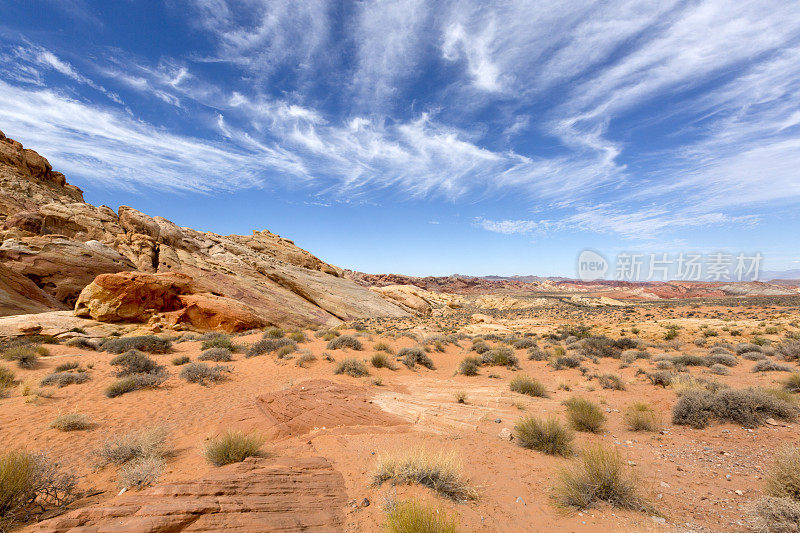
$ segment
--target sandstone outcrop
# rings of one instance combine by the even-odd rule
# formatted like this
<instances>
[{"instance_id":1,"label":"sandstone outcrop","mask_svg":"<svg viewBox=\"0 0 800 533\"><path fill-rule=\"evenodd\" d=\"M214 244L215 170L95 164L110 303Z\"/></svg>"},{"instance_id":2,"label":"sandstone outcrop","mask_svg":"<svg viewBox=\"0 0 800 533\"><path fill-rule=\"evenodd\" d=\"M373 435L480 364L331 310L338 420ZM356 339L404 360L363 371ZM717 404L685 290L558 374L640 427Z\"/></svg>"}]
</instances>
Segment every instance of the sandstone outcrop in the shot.
<instances>
[{"instance_id":1,"label":"sandstone outcrop","mask_svg":"<svg viewBox=\"0 0 800 533\"><path fill-rule=\"evenodd\" d=\"M176 295L170 305L152 305L163 296L152 279L132 289L142 301L134 305L129 295L116 302L100 289L112 279L128 282L144 278L104 278L92 287L75 310L79 315L114 321L146 322L158 313L164 325L182 324L200 329L236 330L267 325L291 327L333 326L349 320L379 316L407 316L405 309L342 276L342 272L286 239L267 231L257 231L250 235L220 235L181 227L161 217L152 217L126 205L115 211L108 207L84 203L81 190L68 184L61 173L54 172L46 159L0 133L0 263L10 275L0 278L0 293L9 292L8 304L0 305L0 314L52 310L75 306L83 289L103 274L130 272L153 274L184 273L192 280L191 289ZM144 293L152 288L157 292L149 296ZM20 275L32 282L33 286L21 280ZM24 304L28 294L33 303Z\"/></svg>"}]
</instances>

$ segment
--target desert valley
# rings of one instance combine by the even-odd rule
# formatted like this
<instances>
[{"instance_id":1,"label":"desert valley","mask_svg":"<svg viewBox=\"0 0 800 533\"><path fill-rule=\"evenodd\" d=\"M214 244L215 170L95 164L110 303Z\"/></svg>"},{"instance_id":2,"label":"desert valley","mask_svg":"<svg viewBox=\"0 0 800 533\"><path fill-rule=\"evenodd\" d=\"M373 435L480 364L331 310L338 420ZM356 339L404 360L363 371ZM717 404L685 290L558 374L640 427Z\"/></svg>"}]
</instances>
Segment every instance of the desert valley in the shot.
<instances>
[{"instance_id":1,"label":"desert valley","mask_svg":"<svg viewBox=\"0 0 800 533\"><path fill-rule=\"evenodd\" d=\"M800 522L800 281L704 282L584 282L563 278L420 277L366 274L328 264L286 238L260 229L249 235L218 235L185 228L129 207L93 206L43 156L0 133L0 440L0 529L4 531L427 531L796 531Z\"/></svg>"}]
</instances>

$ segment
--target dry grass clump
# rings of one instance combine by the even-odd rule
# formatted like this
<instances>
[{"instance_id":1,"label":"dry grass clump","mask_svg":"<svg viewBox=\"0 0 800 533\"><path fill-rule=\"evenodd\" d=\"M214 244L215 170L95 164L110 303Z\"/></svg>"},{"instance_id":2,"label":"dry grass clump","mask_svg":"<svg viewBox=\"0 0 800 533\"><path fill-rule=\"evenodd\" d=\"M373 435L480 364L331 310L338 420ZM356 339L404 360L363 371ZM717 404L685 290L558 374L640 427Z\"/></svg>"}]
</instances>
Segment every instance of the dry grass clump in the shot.
<instances>
[{"instance_id":1,"label":"dry grass clump","mask_svg":"<svg viewBox=\"0 0 800 533\"><path fill-rule=\"evenodd\" d=\"M98 343L83 337L75 337L65 342L65 345L75 348L94 351L98 350Z\"/></svg>"},{"instance_id":2,"label":"dry grass clump","mask_svg":"<svg viewBox=\"0 0 800 533\"><path fill-rule=\"evenodd\" d=\"M710 362L709 358L690 354L681 354L683 355L674 356L669 359L674 365L679 366L709 366Z\"/></svg>"},{"instance_id":3,"label":"dry grass clump","mask_svg":"<svg viewBox=\"0 0 800 533\"><path fill-rule=\"evenodd\" d=\"M64 372L72 370L77 370L80 366L79 362L75 361L71 361L57 365L54 370L56 372Z\"/></svg>"},{"instance_id":4,"label":"dry grass clump","mask_svg":"<svg viewBox=\"0 0 800 533\"><path fill-rule=\"evenodd\" d=\"M660 417L654 408L645 402L634 402L624 411L624 418L629 428L633 431L641 431L654 432L660 430Z\"/></svg>"},{"instance_id":5,"label":"dry grass clump","mask_svg":"<svg viewBox=\"0 0 800 533\"><path fill-rule=\"evenodd\" d=\"M719 375L729 375L731 370L726 366L721 364L715 363L708 369L712 374Z\"/></svg>"},{"instance_id":6,"label":"dry grass clump","mask_svg":"<svg viewBox=\"0 0 800 533\"><path fill-rule=\"evenodd\" d=\"M773 463L767 472L765 479L765 491L767 495L780 498L788 498L800 502L800 447L796 446L787 446L779 451L776 455Z\"/></svg>"},{"instance_id":7,"label":"dry grass clump","mask_svg":"<svg viewBox=\"0 0 800 533\"><path fill-rule=\"evenodd\" d=\"M593 402L584 398L574 397L563 402L567 409L567 416L571 425L575 430L579 431L596 433L601 431L606 418L599 406Z\"/></svg>"},{"instance_id":8,"label":"dry grass clump","mask_svg":"<svg viewBox=\"0 0 800 533\"><path fill-rule=\"evenodd\" d=\"M231 351L226 348L218 347L220 348L212 348L204 351L197 357L198 361L229 362L233 360L233 356Z\"/></svg>"},{"instance_id":9,"label":"dry grass clump","mask_svg":"<svg viewBox=\"0 0 800 533\"><path fill-rule=\"evenodd\" d=\"M308 339L304 332L300 331L295 331L290 333L288 337L297 343L304 343L308 341Z\"/></svg>"},{"instance_id":10,"label":"dry grass clump","mask_svg":"<svg viewBox=\"0 0 800 533\"><path fill-rule=\"evenodd\" d=\"M673 378L672 383L672 387L676 394L676 395L680 396L690 391L699 390L714 392L727 388L727 385L720 383L716 381L690 375L678 375Z\"/></svg>"},{"instance_id":11,"label":"dry grass clump","mask_svg":"<svg viewBox=\"0 0 800 533\"><path fill-rule=\"evenodd\" d=\"M481 362L481 358L473 356L466 356L460 363L457 372L462 375L469 376L473 376L478 375Z\"/></svg>"},{"instance_id":12,"label":"dry grass clump","mask_svg":"<svg viewBox=\"0 0 800 533\"><path fill-rule=\"evenodd\" d=\"M741 353L740 357L747 360L753 361L757 361L762 360L767 358L766 354L759 352L746 352L742 354Z\"/></svg>"},{"instance_id":13,"label":"dry grass clump","mask_svg":"<svg viewBox=\"0 0 800 533\"><path fill-rule=\"evenodd\" d=\"M121 465L135 459L147 457L166 457L169 452L166 443L169 432L165 426L160 425L144 430L132 431L120 436L107 439L95 454L100 460L100 465L111 464Z\"/></svg>"},{"instance_id":14,"label":"dry grass clump","mask_svg":"<svg viewBox=\"0 0 800 533\"><path fill-rule=\"evenodd\" d=\"M204 449L203 454L207 461L216 466L221 466L237 462L240 462L249 457L258 455L259 450L265 441L265 438L256 434L248 434L238 431L227 431L227 432L210 440L206 445Z\"/></svg>"},{"instance_id":15,"label":"dry grass clump","mask_svg":"<svg viewBox=\"0 0 800 533\"><path fill-rule=\"evenodd\" d=\"M373 345L373 349L376 351L382 351L387 353L388 354L393 354L394 352L392 348L388 343L381 341L382 342L378 342Z\"/></svg>"},{"instance_id":16,"label":"dry grass clump","mask_svg":"<svg viewBox=\"0 0 800 533\"><path fill-rule=\"evenodd\" d=\"M379 486L385 482L390 481L396 484L418 484L429 488L444 496L456 500L471 500L477 498L477 494L461 473L461 467L460 463L454 454L445 452L437 453L419 449L384 455L379 457L372 477L374 486Z\"/></svg>"},{"instance_id":17,"label":"dry grass clump","mask_svg":"<svg viewBox=\"0 0 800 533\"><path fill-rule=\"evenodd\" d=\"M101 346L103 350L110 353L119 354L133 350L137 350L154 354L159 354L168 353L172 347L172 342L154 335L146 335L144 336L135 336L129 337L111 338L104 341Z\"/></svg>"},{"instance_id":18,"label":"dry grass clump","mask_svg":"<svg viewBox=\"0 0 800 533\"><path fill-rule=\"evenodd\" d=\"M572 442L575 435L556 418L541 419L531 416L521 419L515 426L515 438L518 444L524 448L533 449L551 455L568 456L573 454Z\"/></svg>"},{"instance_id":19,"label":"dry grass clump","mask_svg":"<svg viewBox=\"0 0 800 533\"><path fill-rule=\"evenodd\" d=\"M483 365L494 366L506 366L510 368L515 368L519 366L519 360L510 348L504 346L500 346L483 353L481 359Z\"/></svg>"},{"instance_id":20,"label":"dry grass clump","mask_svg":"<svg viewBox=\"0 0 800 533\"><path fill-rule=\"evenodd\" d=\"M537 346L530 347L527 352L529 360L538 361L546 361L548 358L548 354L541 349Z\"/></svg>"},{"instance_id":21,"label":"dry grass clump","mask_svg":"<svg viewBox=\"0 0 800 533\"><path fill-rule=\"evenodd\" d=\"M402 359L403 364L412 369L418 364L432 370L436 368L432 360L424 351L424 350L418 347L414 347L412 348L404 348L398 352L398 357Z\"/></svg>"},{"instance_id":22,"label":"dry grass clump","mask_svg":"<svg viewBox=\"0 0 800 533\"><path fill-rule=\"evenodd\" d=\"M173 358L171 362L173 366L179 366L184 365L190 362L191 360L189 356L185 355Z\"/></svg>"},{"instance_id":23,"label":"dry grass clump","mask_svg":"<svg viewBox=\"0 0 800 533\"><path fill-rule=\"evenodd\" d=\"M800 360L800 339L787 339L777 347L777 354L787 361L795 361Z\"/></svg>"},{"instance_id":24,"label":"dry grass clump","mask_svg":"<svg viewBox=\"0 0 800 533\"><path fill-rule=\"evenodd\" d=\"M783 385L786 390L792 393L800 393L800 372L794 372L784 380ZM2 385L2 380L0 377L0 388Z\"/></svg>"},{"instance_id":25,"label":"dry grass clump","mask_svg":"<svg viewBox=\"0 0 800 533\"><path fill-rule=\"evenodd\" d=\"M737 343L732 349L738 354L749 352L758 352L762 351L762 347L756 344L750 343Z\"/></svg>"},{"instance_id":26,"label":"dry grass clump","mask_svg":"<svg viewBox=\"0 0 800 533\"><path fill-rule=\"evenodd\" d=\"M733 367L737 365L738 361L737 357L731 354L727 354L715 353L716 354L711 354L706 358L711 365L716 364L723 365L729 367Z\"/></svg>"},{"instance_id":27,"label":"dry grass clump","mask_svg":"<svg viewBox=\"0 0 800 533\"><path fill-rule=\"evenodd\" d=\"M456 520L445 513L413 500L396 503L394 502L387 507L385 528L390 533L458 533L458 528Z\"/></svg>"},{"instance_id":28,"label":"dry grass clump","mask_svg":"<svg viewBox=\"0 0 800 533\"><path fill-rule=\"evenodd\" d=\"M797 533L800 529L800 501L796 501L788 498L776 498L767 496L759 499L751 505L750 511L753 521L752 526L752 530L764 533Z\"/></svg>"},{"instance_id":29,"label":"dry grass clump","mask_svg":"<svg viewBox=\"0 0 800 533\"><path fill-rule=\"evenodd\" d=\"M49 374L40 381L40 386L46 386L55 385L61 388L71 384L81 384L90 380L91 378L89 374L85 372L74 372L62 371Z\"/></svg>"},{"instance_id":30,"label":"dry grass clump","mask_svg":"<svg viewBox=\"0 0 800 533\"><path fill-rule=\"evenodd\" d=\"M529 337L525 337L523 338L514 340L512 343L513 349L528 349L532 348L536 346L535 340Z\"/></svg>"},{"instance_id":31,"label":"dry grass clump","mask_svg":"<svg viewBox=\"0 0 800 533\"><path fill-rule=\"evenodd\" d=\"M128 375L119 379L108 386L105 391L105 395L110 398L113 398L136 390L157 388L169 377L168 373L161 371L156 372L135 374Z\"/></svg>"},{"instance_id":32,"label":"dry grass clump","mask_svg":"<svg viewBox=\"0 0 800 533\"><path fill-rule=\"evenodd\" d=\"M771 360L765 359L757 362L753 367L752 372L779 371L786 372L790 372L793 370L790 366L781 364Z\"/></svg>"},{"instance_id":33,"label":"dry grass clump","mask_svg":"<svg viewBox=\"0 0 800 533\"><path fill-rule=\"evenodd\" d=\"M229 335L222 333L208 333L203 336L203 341L201 345L201 350L207 350L217 348L223 348L228 350L231 352L237 352L242 348L238 345L234 344Z\"/></svg>"},{"instance_id":34,"label":"dry grass clump","mask_svg":"<svg viewBox=\"0 0 800 533\"><path fill-rule=\"evenodd\" d=\"M459 391L454 394L454 397L456 401L456 403L463 404L468 404L468 395L466 391Z\"/></svg>"},{"instance_id":35,"label":"dry grass clump","mask_svg":"<svg viewBox=\"0 0 800 533\"><path fill-rule=\"evenodd\" d=\"M39 354L33 347L25 345L16 346L6 349L2 354L3 359L16 362L19 367L25 369L31 369L36 367L39 358Z\"/></svg>"},{"instance_id":36,"label":"dry grass clump","mask_svg":"<svg viewBox=\"0 0 800 533\"><path fill-rule=\"evenodd\" d=\"M15 375L13 371L4 366L0 366L0 397L2 396L5 390L10 388L14 386L15 380Z\"/></svg>"},{"instance_id":37,"label":"dry grass clump","mask_svg":"<svg viewBox=\"0 0 800 533\"><path fill-rule=\"evenodd\" d=\"M355 350L362 350L363 348L362 344L359 339L352 335L341 335L329 341L327 345L327 349L343 349L347 348Z\"/></svg>"},{"instance_id":38,"label":"dry grass clump","mask_svg":"<svg viewBox=\"0 0 800 533\"><path fill-rule=\"evenodd\" d=\"M392 370L396 370L397 368L391 360L387 353L383 352L378 352L372 355L371 362L372 366L376 368L386 368Z\"/></svg>"},{"instance_id":39,"label":"dry grass clump","mask_svg":"<svg viewBox=\"0 0 800 533\"><path fill-rule=\"evenodd\" d=\"M275 339L284 337L285 333L281 328L275 327L270 327L265 330L262 339Z\"/></svg>"},{"instance_id":40,"label":"dry grass clump","mask_svg":"<svg viewBox=\"0 0 800 533\"><path fill-rule=\"evenodd\" d=\"M74 476L60 472L57 463L51 462L46 455L28 453L24 451L13 450L0 453L0 527L11 526L17 521L24 522L53 508L62 508L76 499Z\"/></svg>"},{"instance_id":41,"label":"dry grass clump","mask_svg":"<svg viewBox=\"0 0 800 533\"><path fill-rule=\"evenodd\" d=\"M553 368L557 370L560 370L564 368L576 368L580 366L581 360L578 356L572 355L562 355L553 358L550 363Z\"/></svg>"},{"instance_id":42,"label":"dry grass clump","mask_svg":"<svg viewBox=\"0 0 800 533\"><path fill-rule=\"evenodd\" d=\"M302 350L298 358L296 361L296 365L304 369L306 365L316 360L318 358L309 350Z\"/></svg>"},{"instance_id":43,"label":"dry grass clump","mask_svg":"<svg viewBox=\"0 0 800 533\"><path fill-rule=\"evenodd\" d=\"M245 353L245 357L249 358L277 351L284 347L291 346L293 351L296 346L296 342L287 338L268 338L256 342L249 347Z\"/></svg>"},{"instance_id":44,"label":"dry grass clump","mask_svg":"<svg viewBox=\"0 0 800 533\"><path fill-rule=\"evenodd\" d=\"M670 386L675 378L675 374L667 370L660 370L657 372L651 372L647 375L647 379L654 385L666 388Z\"/></svg>"},{"instance_id":45,"label":"dry grass clump","mask_svg":"<svg viewBox=\"0 0 800 533\"><path fill-rule=\"evenodd\" d=\"M649 506L638 493L636 481L626 467L618 452L614 449L606 448L601 445L587 447L582 453L578 463L561 471L555 490L556 501L562 505L582 509L589 509L598 502L607 502L615 507L640 511L649 510Z\"/></svg>"},{"instance_id":46,"label":"dry grass clump","mask_svg":"<svg viewBox=\"0 0 800 533\"><path fill-rule=\"evenodd\" d=\"M605 374L597 376L598 381L602 388L607 389L625 391L626 387L624 382L620 376L615 374Z\"/></svg>"},{"instance_id":47,"label":"dry grass clump","mask_svg":"<svg viewBox=\"0 0 800 533\"><path fill-rule=\"evenodd\" d=\"M544 385L537 380L526 375L517 375L510 381L509 386L511 391L516 392L534 397L547 397L547 391Z\"/></svg>"},{"instance_id":48,"label":"dry grass clump","mask_svg":"<svg viewBox=\"0 0 800 533\"><path fill-rule=\"evenodd\" d=\"M67 415L62 415L58 417L49 424L51 428L61 431L81 431L92 427L92 422L87 415L79 413L71 413Z\"/></svg>"},{"instance_id":49,"label":"dry grass clump","mask_svg":"<svg viewBox=\"0 0 800 533\"><path fill-rule=\"evenodd\" d=\"M360 360L353 358L347 358L338 363L334 371L335 374L345 374L354 377L361 377L369 375L369 372L365 364Z\"/></svg>"},{"instance_id":50,"label":"dry grass clump","mask_svg":"<svg viewBox=\"0 0 800 533\"><path fill-rule=\"evenodd\" d=\"M156 482L163 472L167 462L162 457L149 456L135 459L123 464L120 468L118 475L117 484L119 488L133 489L138 490L156 483Z\"/></svg>"},{"instance_id":51,"label":"dry grass clump","mask_svg":"<svg viewBox=\"0 0 800 533\"><path fill-rule=\"evenodd\" d=\"M688 425L697 429L701 429L707 427L713 419L737 423L745 427L755 427L763 423L765 419L770 417L785 420L793 420L797 417L798 409L795 405L782 399L771 393L761 389L751 388L742 390L726 389L715 392L696 390L688 391L681 396L673 408L672 419L674 424L681 425Z\"/></svg>"},{"instance_id":52,"label":"dry grass clump","mask_svg":"<svg viewBox=\"0 0 800 533\"><path fill-rule=\"evenodd\" d=\"M212 367L202 362L194 362L186 365L180 372L180 377L191 383L198 383L202 385L207 385L228 379L227 373L232 372L232 367L221 365L216 365Z\"/></svg>"}]
</instances>

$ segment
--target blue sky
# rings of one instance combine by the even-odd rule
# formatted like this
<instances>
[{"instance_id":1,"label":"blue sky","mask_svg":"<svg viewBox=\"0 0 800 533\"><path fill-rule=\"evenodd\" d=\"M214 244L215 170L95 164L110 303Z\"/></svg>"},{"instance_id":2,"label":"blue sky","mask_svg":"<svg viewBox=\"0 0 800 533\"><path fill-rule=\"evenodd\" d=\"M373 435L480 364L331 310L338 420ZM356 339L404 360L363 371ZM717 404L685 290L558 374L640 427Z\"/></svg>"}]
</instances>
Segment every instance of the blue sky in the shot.
<instances>
[{"instance_id":1,"label":"blue sky","mask_svg":"<svg viewBox=\"0 0 800 533\"><path fill-rule=\"evenodd\" d=\"M768 270L800 268L800 5L788 1L442 2L411 0L353 2L237 0L94 1L86 0L0 0L0 130L42 153L96 204L129 205L184 225L228 235L264 228L285 236L333 264L369 272L393 272L418 275L501 274L575 275L576 256L587 247L611 257L622 251L763 253Z\"/></svg>"}]
</instances>

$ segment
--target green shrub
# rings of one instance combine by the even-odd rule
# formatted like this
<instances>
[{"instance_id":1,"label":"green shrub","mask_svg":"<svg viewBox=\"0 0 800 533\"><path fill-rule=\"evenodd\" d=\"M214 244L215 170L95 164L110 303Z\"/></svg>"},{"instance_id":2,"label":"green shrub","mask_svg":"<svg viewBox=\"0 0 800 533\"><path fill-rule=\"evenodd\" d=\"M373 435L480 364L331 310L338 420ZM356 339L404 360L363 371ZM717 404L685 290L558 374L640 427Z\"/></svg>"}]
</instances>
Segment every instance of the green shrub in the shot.
<instances>
[{"instance_id":1,"label":"green shrub","mask_svg":"<svg viewBox=\"0 0 800 533\"><path fill-rule=\"evenodd\" d=\"M27 369L35 368L38 362L39 355L34 347L28 346L16 346L3 351L3 358L10 361L15 361L20 368Z\"/></svg>"},{"instance_id":2,"label":"green shrub","mask_svg":"<svg viewBox=\"0 0 800 533\"><path fill-rule=\"evenodd\" d=\"M445 453L435 453L425 450L418 449L379 456L373 476L373 485L378 486L389 480L396 484L416 484L428 487L440 494L455 500L471 500L476 498L477 494L466 479L462 476L460 463L453 454Z\"/></svg>"},{"instance_id":3,"label":"green shrub","mask_svg":"<svg viewBox=\"0 0 800 533\"><path fill-rule=\"evenodd\" d=\"M572 442L575 435L556 418L542 419L534 417L527 417L520 420L515 426L515 438L518 444L524 448L533 449L551 455L569 456L573 454Z\"/></svg>"},{"instance_id":4,"label":"green shrub","mask_svg":"<svg viewBox=\"0 0 800 533\"><path fill-rule=\"evenodd\" d=\"M659 430L660 426L658 413L648 404L644 402L634 402L624 411L624 418L629 428L633 431L641 431L654 432Z\"/></svg>"},{"instance_id":5,"label":"green shrub","mask_svg":"<svg viewBox=\"0 0 800 533\"><path fill-rule=\"evenodd\" d=\"M506 366L510 368L517 368L519 363L518 359L511 349L507 347L501 346L483 353L481 360L483 365L496 366Z\"/></svg>"},{"instance_id":6,"label":"green shrub","mask_svg":"<svg viewBox=\"0 0 800 533\"><path fill-rule=\"evenodd\" d=\"M305 334L301 331L296 331L289 334L289 338L297 343L303 343L308 341L308 339Z\"/></svg>"},{"instance_id":7,"label":"green shrub","mask_svg":"<svg viewBox=\"0 0 800 533\"><path fill-rule=\"evenodd\" d=\"M412 348L404 348L398 352L398 357L402 359L403 364L412 369L418 364L431 370L435 369L435 365L428 355L419 347L414 347Z\"/></svg>"},{"instance_id":8,"label":"green shrub","mask_svg":"<svg viewBox=\"0 0 800 533\"><path fill-rule=\"evenodd\" d=\"M40 386L46 386L55 385L61 388L71 384L81 384L90 380L91 378L86 372L55 372L47 376L40 381Z\"/></svg>"},{"instance_id":9,"label":"green shrub","mask_svg":"<svg viewBox=\"0 0 800 533\"><path fill-rule=\"evenodd\" d=\"M591 432L596 433L601 431L606 418L601 409L598 405L584 398L575 397L563 402L567 409L567 415L572 428L578 431Z\"/></svg>"},{"instance_id":10,"label":"green shrub","mask_svg":"<svg viewBox=\"0 0 800 533\"><path fill-rule=\"evenodd\" d=\"M106 388L105 393L107 397L112 398L131 392L138 390L156 388L162 384L168 377L168 373L161 371L149 373L130 374L115 381Z\"/></svg>"},{"instance_id":11,"label":"green shrub","mask_svg":"<svg viewBox=\"0 0 800 533\"><path fill-rule=\"evenodd\" d=\"M54 370L56 372L64 372L72 370L75 370L79 368L79 363L75 361L71 362L63 363L56 366Z\"/></svg>"},{"instance_id":12,"label":"green shrub","mask_svg":"<svg viewBox=\"0 0 800 533\"><path fill-rule=\"evenodd\" d=\"M232 352L226 348L212 348L202 352L197 358L198 361L229 362L233 360Z\"/></svg>"},{"instance_id":13,"label":"green shrub","mask_svg":"<svg viewBox=\"0 0 800 533\"><path fill-rule=\"evenodd\" d=\"M327 349L342 349L349 348L355 350L362 350L363 348L362 344L359 339L352 335L341 335L329 341L327 345Z\"/></svg>"},{"instance_id":14,"label":"green shrub","mask_svg":"<svg viewBox=\"0 0 800 533\"><path fill-rule=\"evenodd\" d=\"M212 367L202 362L194 362L186 365L180 372L180 377L191 383L198 383L202 385L207 385L228 379L228 375L232 370L229 366L217 365Z\"/></svg>"},{"instance_id":15,"label":"green shrub","mask_svg":"<svg viewBox=\"0 0 800 533\"><path fill-rule=\"evenodd\" d=\"M516 375L510 382L509 386L511 391L516 392L534 397L547 397L547 392L545 386L537 380L526 375Z\"/></svg>"},{"instance_id":16,"label":"green shrub","mask_svg":"<svg viewBox=\"0 0 800 533\"><path fill-rule=\"evenodd\" d=\"M445 513L427 506L419 502L411 500L392 504L387 508L385 529L390 533L457 533L458 529L456 521Z\"/></svg>"},{"instance_id":17,"label":"green shrub","mask_svg":"<svg viewBox=\"0 0 800 533\"><path fill-rule=\"evenodd\" d=\"M169 340L153 335L147 335L145 336L140 336L113 338L105 340L101 346L103 350L110 353L119 354L133 350L137 350L154 354L160 354L167 353L172 349L172 344Z\"/></svg>"},{"instance_id":18,"label":"green shrub","mask_svg":"<svg viewBox=\"0 0 800 533\"><path fill-rule=\"evenodd\" d=\"M74 476L60 472L57 464L50 461L46 455L36 455L21 451L13 450L0 453L0 522L3 526L11 525L18 520L22 522L29 520L31 514L38 515L55 508L63 508L76 499Z\"/></svg>"},{"instance_id":19,"label":"green shrub","mask_svg":"<svg viewBox=\"0 0 800 533\"><path fill-rule=\"evenodd\" d=\"M473 376L478 375L481 363L481 359L478 357L468 356L463 359L460 363L458 369L458 373L462 375L469 376Z\"/></svg>"},{"instance_id":20,"label":"green shrub","mask_svg":"<svg viewBox=\"0 0 800 533\"><path fill-rule=\"evenodd\" d=\"M275 339L284 337L285 333L282 329L275 327L270 328L266 329L263 335L263 339Z\"/></svg>"},{"instance_id":21,"label":"green shrub","mask_svg":"<svg viewBox=\"0 0 800 533\"><path fill-rule=\"evenodd\" d=\"M189 356L185 355L184 356L180 356L172 359L172 364L175 366L179 366L184 365L190 362L191 360Z\"/></svg>"},{"instance_id":22,"label":"green shrub","mask_svg":"<svg viewBox=\"0 0 800 533\"><path fill-rule=\"evenodd\" d=\"M133 374L153 373L157 372L163 368L143 353L135 349L133 349L111 359L109 363L112 366L116 366L120 367L116 375L122 377Z\"/></svg>"},{"instance_id":23,"label":"green shrub","mask_svg":"<svg viewBox=\"0 0 800 533\"><path fill-rule=\"evenodd\" d=\"M396 367L386 353L378 352L372 355L371 364L376 368L386 368L392 370L396 370Z\"/></svg>"},{"instance_id":24,"label":"green shrub","mask_svg":"<svg viewBox=\"0 0 800 533\"><path fill-rule=\"evenodd\" d=\"M259 450L263 445L265 441L264 437L256 434L248 434L238 431L229 431L221 435L210 440L206 445L204 451L204 456L208 462L216 466L221 466L242 461L249 457L258 455Z\"/></svg>"},{"instance_id":25,"label":"green shrub","mask_svg":"<svg viewBox=\"0 0 800 533\"><path fill-rule=\"evenodd\" d=\"M578 463L561 471L555 490L555 498L561 505L583 509L587 509L602 501L619 508L643 511L649 510L649 506L638 494L636 482L617 451L596 444L584 450Z\"/></svg>"},{"instance_id":26,"label":"green shrub","mask_svg":"<svg viewBox=\"0 0 800 533\"><path fill-rule=\"evenodd\" d=\"M338 363L334 371L335 374L345 374L354 377L360 377L369 375L369 372L365 364L360 360L353 358L347 358Z\"/></svg>"},{"instance_id":27,"label":"green shrub","mask_svg":"<svg viewBox=\"0 0 800 533\"><path fill-rule=\"evenodd\" d=\"M284 347L289 346L296 347L295 341L287 338L277 338L275 339L271 338L269 339L264 339L256 342L249 347L245 353L245 357L249 358L262 355L268 353L275 352Z\"/></svg>"},{"instance_id":28,"label":"green shrub","mask_svg":"<svg viewBox=\"0 0 800 533\"><path fill-rule=\"evenodd\" d=\"M220 333L213 333L211 334L206 334L201 345L201 350L208 350L218 348L226 349L231 352L237 352L241 348L233 343L229 335Z\"/></svg>"},{"instance_id":29,"label":"green shrub","mask_svg":"<svg viewBox=\"0 0 800 533\"><path fill-rule=\"evenodd\" d=\"M625 384L621 377L615 374L604 374L597 377L598 381L602 388L606 389L617 390L621 391L626 390Z\"/></svg>"},{"instance_id":30,"label":"green shrub","mask_svg":"<svg viewBox=\"0 0 800 533\"><path fill-rule=\"evenodd\" d=\"M14 385L15 379L15 375L13 371L8 368L4 366L0 366L0 389L10 388Z\"/></svg>"},{"instance_id":31,"label":"green shrub","mask_svg":"<svg viewBox=\"0 0 800 533\"><path fill-rule=\"evenodd\" d=\"M373 349L376 351L382 351L387 353L388 354L393 354L394 352L390 345L385 342L379 342L373 345Z\"/></svg>"},{"instance_id":32,"label":"green shrub","mask_svg":"<svg viewBox=\"0 0 800 533\"><path fill-rule=\"evenodd\" d=\"M723 389L716 392L711 392L703 390L689 390L683 394L673 408L672 419L675 425L687 425L699 429L707 427L713 419L736 423L746 427L755 427L763 423L765 419L770 417L785 420L794 420L799 412L796 406L761 389L752 388L739 390L731 389Z\"/></svg>"}]
</instances>

